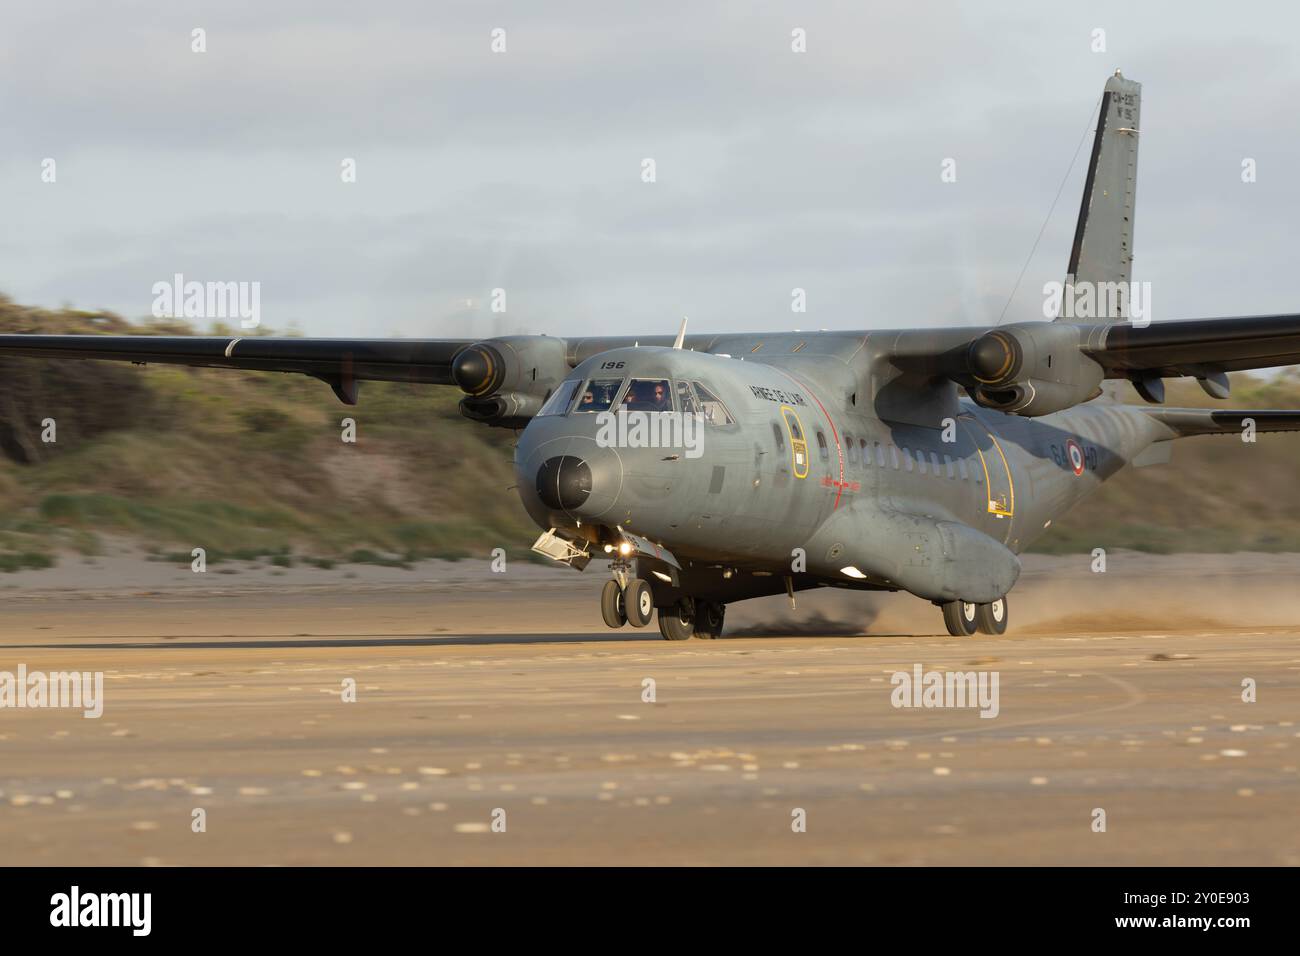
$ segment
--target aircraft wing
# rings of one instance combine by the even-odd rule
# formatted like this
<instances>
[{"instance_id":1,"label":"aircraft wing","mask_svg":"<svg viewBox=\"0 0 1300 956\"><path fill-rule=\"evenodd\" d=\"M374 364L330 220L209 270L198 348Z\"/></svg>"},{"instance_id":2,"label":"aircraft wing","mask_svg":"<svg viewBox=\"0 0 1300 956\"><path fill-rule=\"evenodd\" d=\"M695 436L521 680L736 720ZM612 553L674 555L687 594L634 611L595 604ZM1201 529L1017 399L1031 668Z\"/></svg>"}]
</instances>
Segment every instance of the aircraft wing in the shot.
<instances>
[{"instance_id":1,"label":"aircraft wing","mask_svg":"<svg viewBox=\"0 0 1300 956\"><path fill-rule=\"evenodd\" d=\"M333 339L110 335L46 335L0 334L0 356L19 356L50 359L86 359L127 361L137 364L165 364L302 373L328 382L342 401L355 404L357 380L403 381L445 385L456 384L452 374L453 358L476 340Z\"/></svg>"},{"instance_id":2,"label":"aircraft wing","mask_svg":"<svg viewBox=\"0 0 1300 956\"><path fill-rule=\"evenodd\" d=\"M1104 368L1109 378L1203 376L1209 373L1275 367L1300 363L1300 315L1285 314L1249 317L1153 322L1145 326L1118 324L1105 327L1098 346L1084 346L1084 352Z\"/></svg>"},{"instance_id":3,"label":"aircraft wing","mask_svg":"<svg viewBox=\"0 0 1300 956\"><path fill-rule=\"evenodd\" d=\"M1300 314L1230 318L1166 321L1137 325L1126 322L1110 324L1029 321L980 329L936 329L869 335L866 345L867 358L880 366L892 366L910 377L898 380L905 393L905 405L927 388L934 392L936 379L946 378L964 387L979 405L1029 417L1053 413L1099 396L1103 379L1128 379L1149 403L1164 403L1164 378L1195 377L1214 398L1226 398L1230 387L1227 372L1300 364ZM872 395L879 402L881 388Z\"/></svg>"},{"instance_id":4,"label":"aircraft wing","mask_svg":"<svg viewBox=\"0 0 1300 956\"><path fill-rule=\"evenodd\" d=\"M1146 412L1173 430L1178 437L1218 434L1242 435L1246 419L1253 420L1256 432L1275 432L1300 431L1300 410L1222 410L1206 408L1145 408Z\"/></svg>"}]
</instances>

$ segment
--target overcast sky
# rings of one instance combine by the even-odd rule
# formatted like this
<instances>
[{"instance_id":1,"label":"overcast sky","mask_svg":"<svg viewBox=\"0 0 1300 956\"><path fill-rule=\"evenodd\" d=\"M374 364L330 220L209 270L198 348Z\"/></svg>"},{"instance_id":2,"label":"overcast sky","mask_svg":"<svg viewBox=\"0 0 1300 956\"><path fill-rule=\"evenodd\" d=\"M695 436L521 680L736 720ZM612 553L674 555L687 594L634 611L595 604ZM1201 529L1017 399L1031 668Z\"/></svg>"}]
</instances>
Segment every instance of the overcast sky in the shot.
<instances>
[{"instance_id":1,"label":"overcast sky","mask_svg":"<svg viewBox=\"0 0 1300 956\"><path fill-rule=\"evenodd\" d=\"M5 3L0 24L0 290L22 304L108 308L133 318L149 314L153 284L182 272L187 279L261 282L262 323L315 335L467 337L494 331L488 296L499 286L508 296L499 328L567 334L674 331L685 313L696 330L907 327L990 323L998 318L1090 119L1105 79L1116 67L1143 85L1134 279L1152 281L1155 319L1294 311L1300 185L1300 9L1291 4L727 2L361 2L65 2ZM1085 144L1006 320L1039 318L1043 283L1063 276L1088 153ZM790 313L792 288L807 289L807 315ZM1241 183L1244 157L1257 160L1258 182ZM941 183L941 163L956 159L957 183ZM807 53L791 52L793 29L806 29ZM357 182L341 182L341 161L355 158ZM193 28L205 29L207 53L191 52ZM492 29L505 29L506 53L491 52ZM657 182L642 182L642 159L655 159ZM57 182L40 181L45 158L56 160ZM1092 52L1096 28L1105 30L1106 52Z\"/></svg>"}]
</instances>

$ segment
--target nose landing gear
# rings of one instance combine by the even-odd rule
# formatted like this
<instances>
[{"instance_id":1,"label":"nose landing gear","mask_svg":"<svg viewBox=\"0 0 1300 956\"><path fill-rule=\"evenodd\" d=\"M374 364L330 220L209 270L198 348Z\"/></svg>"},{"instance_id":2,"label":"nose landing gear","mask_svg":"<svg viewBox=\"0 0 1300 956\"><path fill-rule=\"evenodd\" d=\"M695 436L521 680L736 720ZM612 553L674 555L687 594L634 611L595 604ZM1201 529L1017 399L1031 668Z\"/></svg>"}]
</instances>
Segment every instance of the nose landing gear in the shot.
<instances>
[{"instance_id":1,"label":"nose landing gear","mask_svg":"<svg viewBox=\"0 0 1300 956\"><path fill-rule=\"evenodd\" d=\"M616 580L608 580L602 590L600 602L602 618L608 627L616 629L627 623L627 617L624 605L623 590Z\"/></svg>"},{"instance_id":2,"label":"nose landing gear","mask_svg":"<svg viewBox=\"0 0 1300 956\"><path fill-rule=\"evenodd\" d=\"M638 578L629 582L623 593L623 601L628 621L633 627L642 628L649 624L654 610L654 600L653 593L649 585L645 580Z\"/></svg>"},{"instance_id":3,"label":"nose landing gear","mask_svg":"<svg viewBox=\"0 0 1300 956\"><path fill-rule=\"evenodd\" d=\"M617 580L607 581L603 588L600 601L602 617L608 627L617 628L630 623L633 627L641 628L649 624L654 610L653 594L648 583L640 579L631 579L624 588Z\"/></svg>"},{"instance_id":4,"label":"nose landing gear","mask_svg":"<svg viewBox=\"0 0 1300 956\"><path fill-rule=\"evenodd\" d=\"M684 597L672 605L658 608L658 628L665 640L678 641L692 638L715 639L721 636L725 615L725 605ZM654 611L654 599L649 583L640 579L630 579L624 587L618 580L607 581L603 588L600 601L602 617L607 627L618 628L629 623L636 627L646 627Z\"/></svg>"}]
</instances>

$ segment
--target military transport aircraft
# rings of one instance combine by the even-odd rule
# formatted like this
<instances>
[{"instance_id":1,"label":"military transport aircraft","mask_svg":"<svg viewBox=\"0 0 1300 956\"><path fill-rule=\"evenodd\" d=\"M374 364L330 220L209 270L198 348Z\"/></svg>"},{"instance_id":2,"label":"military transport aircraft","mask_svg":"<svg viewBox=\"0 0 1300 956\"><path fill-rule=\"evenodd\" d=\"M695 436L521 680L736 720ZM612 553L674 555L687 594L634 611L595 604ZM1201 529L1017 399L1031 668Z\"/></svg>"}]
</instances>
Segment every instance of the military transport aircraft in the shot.
<instances>
[{"instance_id":1,"label":"military transport aircraft","mask_svg":"<svg viewBox=\"0 0 1300 956\"><path fill-rule=\"evenodd\" d=\"M1007 595L1021 571L1018 555L1073 505L1122 468L1168 461L1169 441L1191 435L1239 433L1300 430L1300 411L1163 408L1163 378L1192 376L1216 399L1228 397L1227 372L1300 363L1300 314L1148 323L1133 320L1125 294L1131 273L1141 86L1116 72L1105 84L1064 288L1119 304L1099 318L1025 321L991 327L688 335L566 339L549 336L507 336L480 341L128 336L0 335L0 355L109 360L303 373L328 383L342 402L354 405L362 379L460 386L462 413L478 423L520 429L514 461L522 503L543 532L533 548L580 571L595 557L608 557L611 574L599 602L607 625L645 627L657 609L660 632L669 640L718 637L730 602L820 587L905 591L938 605L952 635L1001 634L1008 625ZM1129 380L1148 405L1121 404L1109 380Z\"/></svg>"}]
</instances>

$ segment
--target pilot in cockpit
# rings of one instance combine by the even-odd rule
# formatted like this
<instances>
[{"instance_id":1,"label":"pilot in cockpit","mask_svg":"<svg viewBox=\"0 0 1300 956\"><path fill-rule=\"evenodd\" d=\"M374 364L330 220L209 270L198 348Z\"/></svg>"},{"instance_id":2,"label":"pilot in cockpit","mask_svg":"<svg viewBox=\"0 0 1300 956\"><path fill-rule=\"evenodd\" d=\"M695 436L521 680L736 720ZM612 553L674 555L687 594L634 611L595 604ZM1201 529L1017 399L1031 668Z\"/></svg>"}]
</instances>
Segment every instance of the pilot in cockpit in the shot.
<instances>
[{"instance_id":1,"label":"pilot in cockpit","mask_svg":"<svg viewBox=\"0 0 1300 956\"><path fill-rule=\"evenodd\" d=\"M672 410L672 402L667 381L663 380L647 381L638 381L634 380L629 387L623 401L625 408L630 411L664 412Z\"/></svg>"}]
</instances>

